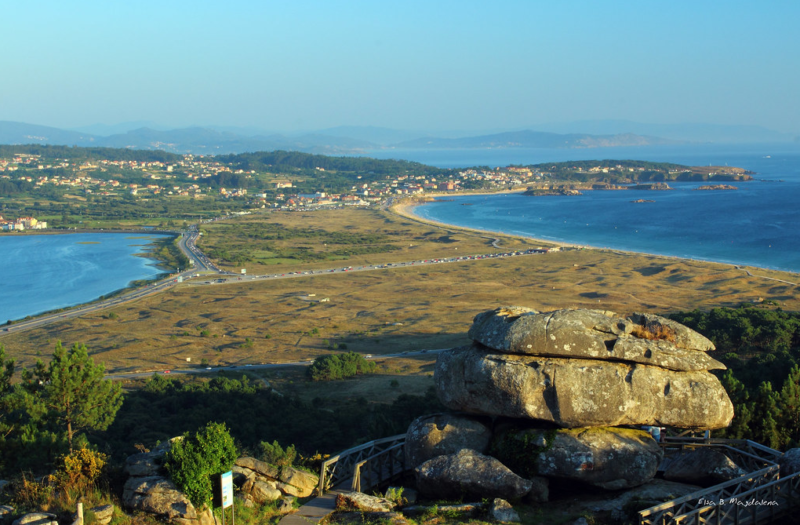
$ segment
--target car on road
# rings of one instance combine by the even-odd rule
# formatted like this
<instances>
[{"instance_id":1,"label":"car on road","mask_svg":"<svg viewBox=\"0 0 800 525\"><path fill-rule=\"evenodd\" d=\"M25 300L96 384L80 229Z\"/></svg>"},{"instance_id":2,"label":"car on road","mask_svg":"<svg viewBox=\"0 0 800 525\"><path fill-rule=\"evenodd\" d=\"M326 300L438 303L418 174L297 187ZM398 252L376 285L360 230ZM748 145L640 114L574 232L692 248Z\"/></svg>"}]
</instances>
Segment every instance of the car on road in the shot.
<instances>
[{"instance_id":1,"label":"car on road","mask_svg":"<svg viewBox=\"0 0 800 525\"><path fill-rule=\"evenodd\" d=\"M171 372L170 370L166 370L165 369L164 374L170 374Z\"/></svg>"}]
</instances>

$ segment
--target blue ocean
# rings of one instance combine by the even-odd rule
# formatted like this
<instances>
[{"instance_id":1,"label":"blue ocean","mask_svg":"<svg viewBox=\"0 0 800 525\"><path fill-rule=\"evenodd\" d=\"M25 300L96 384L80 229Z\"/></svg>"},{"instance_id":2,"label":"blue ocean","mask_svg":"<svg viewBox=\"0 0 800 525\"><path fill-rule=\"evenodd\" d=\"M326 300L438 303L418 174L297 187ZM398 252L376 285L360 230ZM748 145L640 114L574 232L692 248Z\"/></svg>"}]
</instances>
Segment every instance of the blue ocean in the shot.
<instances>
[{"instance_id":1,"label":"blue ocean","mask_svg":"<svg viewBox=\"0 0 800 525\"><path fill-rule=\"evenodd\" d=\"M673 162L688 165L725 165L741 167L755 172L754 181L733 183L739 190L693 191L701 183L671 183L673 191L588 191L580 196L554 196L532 197L519 195L464 196L443 199L413 209L419 217L459 226L568 243L800 272L800 144L760 145L717 145L565 150L461 150L462 160L457 163L454 152L445 150L392 152L394 156L445 167L472 166L500 166L558 161L601 159L630 159ZM640 198L656 202L633 203Z\"/></svg>"},{"instance_id":2,"label":"blue ocean","mask_svg":"<svg viewBox=\"0 0 800 525\"><path fill-rule=\"evenodd\" d=\"M8 234L0 235L0 295L0 321L15 320L47 311L84 303L128 286L131 281L152 278L163 272L155 264L153 260L139 256L155 236L145 236L115 233L77 233L53 235L24 235Z\"/></svg>"}]
</instances>

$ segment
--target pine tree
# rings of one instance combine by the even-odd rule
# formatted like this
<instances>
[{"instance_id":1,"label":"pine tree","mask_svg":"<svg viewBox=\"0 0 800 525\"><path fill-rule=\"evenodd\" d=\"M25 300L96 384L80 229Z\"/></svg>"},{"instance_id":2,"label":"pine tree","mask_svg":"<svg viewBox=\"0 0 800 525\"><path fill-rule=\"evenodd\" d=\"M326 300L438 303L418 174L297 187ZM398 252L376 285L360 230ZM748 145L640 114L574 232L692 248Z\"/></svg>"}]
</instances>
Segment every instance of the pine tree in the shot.
<instances>
[{"instance_id":1,"label":"pine tree","mask_svg":"<svg viewBox=\"0 0 800 525\"><path fill-rule=\"evenodd\" d=\"M780 393L781 415L779 423L787 441L786 446L795 446L800 440L800 366L795 365L790 371L784 383Z\"/></svg>"},{"instance_id":2,"label":"pine tree","mask_svg":"<svg viewBox=\"0 0 800 525\"><path fill-rule=\"evenodd\" d=\"M761 383L755 396L753 406L754 423L752 426L752 439L776 449L782 448L785 438L778 425L778 421L780 418L779 401L780 402L778 393L774 392L770 382L766 381Z\"/></svg>"},{"instance_id":3,"label":"pine tree","mask_svg":"<svg viewBox=\"0 0 800 525\"><path fill-rule=\"evenodd\" d=\"M122 403L122 394L120 385L104 379L104 366L94 364L85 345L76 343L70 350L65 350L59 341L56 345L52 360L47 366L38 360L32 372L23 369L23 383L32 396L33 403L43 412L45 419L54 423L61 431L65 432L71 453L74 437L84 430L105 430L113 421Z\"/></svg>"},{"instance_id":4,"label":"pine tree","mask_svg":"<svg viewBox=\"0 0 800 525\"><path fill-rule=\"evenodd\" d=\"M728 438L739 439L749 438L751 433L750 425L753 417L752 405L748 391L742 382L741 382L734 377L732 370L728 370L722 377L721 382L732 402L734 407L734 418L730 426L722 432L723 436Z\"/></svg>"}]
</instances>

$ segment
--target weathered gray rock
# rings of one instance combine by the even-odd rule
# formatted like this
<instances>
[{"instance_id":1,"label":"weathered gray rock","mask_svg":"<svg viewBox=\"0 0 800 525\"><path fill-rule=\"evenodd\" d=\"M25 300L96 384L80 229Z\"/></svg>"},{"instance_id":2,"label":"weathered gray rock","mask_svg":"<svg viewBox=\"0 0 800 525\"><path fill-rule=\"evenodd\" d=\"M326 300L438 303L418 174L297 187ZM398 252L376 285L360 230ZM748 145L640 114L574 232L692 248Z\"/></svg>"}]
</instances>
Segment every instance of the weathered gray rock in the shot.
<instances>
[{"instance_id":1,"label":"weathered gray rock","mask_svg":"<svg viewBox=\"0 0 800 525\"><path fill-rule=\"evenodd\" d=\"M9 481L0 479L0 493L2 493L5 489L6 487L11 485L11 483Z\"/></svg>"},{"instance_id":2,"label":"weathered gray rock","mask_svg":"<svg viewBox=\"0 0 800 525\"><path fill-rule=\"evenodd\" d=\"M251 457L240 457L235 462L236 466L251 470L263 476L274 479L278 479L280 475L280 470L278 467L256 459Z\"/></svg>"},{"instance_id":3,"label":"weathered gray rock","mask_svg":"<svg viewBox=\"0 0 800 525\"><path fill-rule=\"evenodd\" d=\"M291 467L282 467L279 477L280 481L298 488L309 494L316 488L319 483L319 476Z\"/></svg>"},{"instance_id":4,"label":"weathered gray rock","mask_svg":"<svg viewBox=\"0 0 800 525\"><path fill-rule=\"evenodd\" d=\"M335 504L337 510L355 510L367 512L390 512L396 507L395 503L387 499L368 495L358 492L350 492L348 493L341 493L337 495Z\"/></svg>"},{"instance_id":5,"label":"weathered gray rock","mask_svg":"<svg viewBox=\"0 0 800 525\"><path fill-rule=\"evenodd\" d=\"M531 482L532 486L531 490L524 496L524 501L529 504L544 503L549 501L549 482L548 478L540 476L531 476L526 478Z\"/></svg>"},{"instance_id":6,"label":"weathered gray rock","mask_svg":"<svg viewBox=\"0 0 800 525\"><path fill-rule=\"evenodd\" d=\"M277 509L278 513L282 515L293 513L297 510L294 506L295 498L291 496L287 496L282 499L280 504Z\"/></svg>"},{"instance_id":7,"label":"weathered gray rock","mask_svg":"<svg viewBox=\"0 0 800 525\"><path fill-rule=\"evenodd\" d=\"M94 523L101 525L107 525L111 520L113 516L114 510L114 505L110 504L107 505L99 506L89 509L94 515L95 520Z\"/></svg>"},{"instance_id":8,"label":"weathered gray rock","mask_svg":"<svg viewBox=\"0 0 800 525\"><path fill-rule=\"evenodd\" d=\"M162 477L154 476L152 477L132 477L124 484L122 501L127 508L157 515L170 520L197 520L199 516L195 508L185 495L170 481Z\"/></svg>"},{"instance_id":9,"label":"weathered gray rock","mask_svg":"<svg viewBox=\"0 0 800 525\"><path fill-rule=\"evenodd\" d=\"M488 513L489 517L491 520L503 523L518 523L521 521L518 513L514 509L510 503L500 498L495 498L489 506Z\"/></svg>"},{"instance_id":10,"label":"weathered gray rock","mask_svg":"<svg viewBox=\"0 0 800 525\"><path fill-rule=\"evenodd\" d=\"M639 363L679 371L726 369L724 365L707 355L704 350L714 348L712 343L703 336L680 324L657 316L636 314L643 324L619 317L612 312L595 310L560 310L544 313L540 313L521 307L506 307L478 314L468 334L471 339L498 352L541 356L604 360ZM658 330L670 332L673 340L639 338L635 334L637 329Z\"/></svg>"},{"instance_id":11,"label":"weathered gray rock","mask_svg":"<svg viewBox=\"0 0 800 525\"><path fill-rule=\"evenodd\" d=\"M435 379L439 399L449 409L476 414L495 415L549 421L563 427L637 425L671 426L689 429L714 429L728 426L733 416L733 406L719 380L707 371L678 372L647 365L577 359L549 358L491 353L474 346L453 349L441 353L436 362Z\"/></svg>"},{"instance_id":12,"label":"weathered gray rock","mask_svg":"<svg viewBox=\"0 0 800 525\"><path fill-rule=\"evenodd\" d=\"M800 471L800 448L794 448L786 451L778 462L780 466L780 472L782 477L785 477Z\"/></svg>"},{"instance_id":13,"label":"weathered gray rock","mask_svg":"<svg viewBox=\"0 0 800 525\"><path fill-rule=\"evenodd\" d=\"M485 453L488 449L492 434L489 421L485 418L451 414L434 414L420 417L413 421L407 431L405 444L406 466L413 468L437 456L452 454L464 449L470 449Z\"/></svg>"},{"instance_id":14,"label":"weathered gray rock","mask_svg":"<svg viewBox=\"0 0 800 525\"><path fill-rule=\"evenodd\" d=\"M14 521L11 525L59 525L54 514L38 512L36 513L29 513Z\"/></svg>"},{"instance_id":15,"label":"weathered gray rock","mask_svg":"<svg viewBox=\"0 0 800 525\"><path fill-rule=\"evenodd\" d=\"M315 489L310 488L302 488L280 482L276 482L276 486L283 494L298 497L306 497L311 496Z\"/></svg>"},{"instance_id":16,"label":"weathered gray rock","mask_svg":"<svg viewBox=\"0 0 800 525\"><path fill-rule=\"evenodd\" d=\"M463 497L515 499L521 498L531 490L533 483L515 474L498 460L472 450L464 449L455 454L436 457L416 467L414 472L420 494L433 498L454 499Z\"/></svg>"},{"instance_id":17,"label":"weathered gray rock","mask_svg":"<svg viewBox=\"0 0 800 525\"><path fill-rule=\"evenodd\" d=\"M15 513L15 509L9 505L0 505L0 522L2 522L6 517L14 514Z\"/></svg>"},{"instance_id":18,"label":"weathered gray rock","mask_svg":"<svg viewBox=\"0 0 800 525\"><path fill-rule=\"evenodd\" d=\"M702 447L690 452L681 454L670 463L664 473L664 478L668 480L705 486L710 486L737 478L745 475L746 471L737 465L722 452L710 448Z\"/></svg>"},{"instance_id":19,"label":"weathered gray rock","mask_svg":"<svg viewBox=\"0 0 800 525\"><path fill-rule=\"evenodd\" d=\"M163 454L155 455L151 453L141 453L128 456L124 469L130 476L143 477L156 476L166 473L162 466L163 458Z\"/></svg>"},{"instance_id":20,"label":"weathered gray rock","mask_svg":"<svg viewBox=\"0 0 800 525\"><path fill-rule=\"evenodd\" d=\"M663 454L655 440L646 431L617 428L581 428L558 430L545 450L539 453L535 465L536 472L542 476L579 481L610 490L626 489L644 484L655 476ZM538 431L523 431L516 435L520 436Z\"/></svg>"},{"instance_id":21,"label":"weathered gray rock","mask_svg":"<svg viewBox=\"0 0 800 525\"><path fill-rule=\"evenodd\" d=\"M255 501L262 503L275 501L281 498L283 495L281 491L277 489L275 482L255 481L250 489L249 493Z\"/></svg>"},{"instance_id":22,"label":"weathered gray rock","mask_svg":"<svg viewBox=\"0 0 800 525\"><path fill-rule=\"evenodd\" d=\"M681 348L703 351L710 351L715 350L715 346L710 340L693 330L677 322L664 317L653 314L641 313L635 313L627 317L633 322L645 327L652 332L657 331L661 326L666 327L671 330L674 335L676 345Z\"/></svg>"},{"instance_id":23,"label":"weathered gray rock","mask_svg":"<svg viewBox=\"0 0 800 525\"><path fill-rule=\"evenodd\" d=\"M131 455L126 459L126 463L124 469L130 476L145 477L164 475L165 471L162 466L173 442L183 439L179 436L163 442L159 444L150 451Z\"/></svg>"}]
</instances>

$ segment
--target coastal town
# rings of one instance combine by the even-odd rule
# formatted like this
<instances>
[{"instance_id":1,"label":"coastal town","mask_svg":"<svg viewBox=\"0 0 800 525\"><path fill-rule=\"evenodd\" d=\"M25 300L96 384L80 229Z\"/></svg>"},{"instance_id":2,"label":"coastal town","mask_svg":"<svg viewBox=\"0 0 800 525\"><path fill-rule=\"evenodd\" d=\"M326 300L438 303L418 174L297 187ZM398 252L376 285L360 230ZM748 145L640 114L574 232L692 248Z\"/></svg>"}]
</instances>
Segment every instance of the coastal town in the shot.
<instances>
[{"instance_id":1,"label":"coastal town","mask_svg":"<svg viewBox=\"0 0 800 525\"><path fill-rule=\"evenodd\" d=\"M50 158L35 153L16 153L0 159L0 193L27 193L35 199L41 196L56 200L71 199L75 201L91 200L97 202L117 198L140 200L166 199L174 201L229 200L241 209L260 209L300 210L340 208L348 206L381 206L391 198L482 191L528 191L532 195L580 195L579 190L628 189L626 185L639 181L692 180L747 180L750 176L737 168L692 168L675 165L654 166L630 161L604 161L563 163L548 165L458 169L445 170L431 167L429 172L379 175L371 171L343 173L317 166L312 169L258 170L237 168L212 156L192 155L173 155L171 160L93 159ZM47 227L22 218L4 223L3 230L15 230ZM640 184L634 189L651 189ZM328 181L337 176L336 184ZM656 183L652 189L663 189Z\"/></svg>"}]
</instances>

